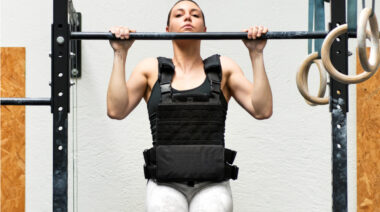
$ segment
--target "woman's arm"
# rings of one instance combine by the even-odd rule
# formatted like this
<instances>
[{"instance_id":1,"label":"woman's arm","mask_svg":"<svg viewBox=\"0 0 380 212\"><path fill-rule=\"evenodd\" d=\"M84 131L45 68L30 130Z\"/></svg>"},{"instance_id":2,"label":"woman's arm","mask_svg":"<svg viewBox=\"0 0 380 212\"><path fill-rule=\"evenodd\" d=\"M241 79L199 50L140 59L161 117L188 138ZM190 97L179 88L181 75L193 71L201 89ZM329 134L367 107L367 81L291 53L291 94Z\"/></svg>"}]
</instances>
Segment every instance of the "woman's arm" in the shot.
<instances>
[{"instance_id":1,"label":"woman's arm","mask_svg":"<svg viewBox=\"0 0 380 212\"><path fill-rule=\"evenodd\" d=\"M141 100L147 88L148 84L148 74L152 69L157 62L156 58L148 58L140 62L134 69L129 78L127 82L125 79L125 64L126 56L122 55L115 54L113 70L110 79L107 94L107 113L110 118L116 119L120 120L125 118L138 104Z\"/></svg>"},{"instance_id":2,"label":"woman's arm","mask_svg":"<svg viewBox=\"0 0 380 212\"><path fill-rule=\"evenodd\" d=\"M133 43L132 39L124 41L110 41L111 45L114 50L114 56L113 67L107 91L107 113L110 118L117 119L123 119L134 109L141 100L144 93L147 87L147 80L148 72L152 62L155 63L154 59L147 59L139 63L132 73L128 81L125 80L125 66L129 48L130 48ZM115 34L116 37L123 39L129 39L129 32L134 31L124 27L113 27L110 31Z\"/></svg>"},{"instance_id":3,"label":"woman's arm","mask_svg":"<svg viewBox=\"0 0 380 212\"><path fill-rule=\"evenodd\" d=\"M227 81L227 85L232 95L241 106L254 117L257 119L267 119L272 115L273 107L272 94L268 78L267 77L264 64L263 51L267 40L243 40L248 49L251 61L253 73L253 83L250 82L244 75L240 67L232 60L224 57L224 65L230 73ZM267 29L257 27L256 29L252 28L248 30L248 39L254 39L267 32Z\"/></svg>"}]
</instances>

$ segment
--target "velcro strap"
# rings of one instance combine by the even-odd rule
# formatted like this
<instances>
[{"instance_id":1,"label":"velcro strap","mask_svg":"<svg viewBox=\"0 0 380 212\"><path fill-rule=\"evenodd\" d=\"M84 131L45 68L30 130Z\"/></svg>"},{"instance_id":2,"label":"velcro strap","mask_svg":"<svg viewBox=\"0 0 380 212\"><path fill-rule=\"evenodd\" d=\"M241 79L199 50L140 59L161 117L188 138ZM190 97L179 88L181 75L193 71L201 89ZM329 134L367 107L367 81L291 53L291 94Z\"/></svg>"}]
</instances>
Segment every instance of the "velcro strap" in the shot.
<instances>
[{"instance_id":1,"label":"velcro strap","mask_svg":"<svg viewBox=\"0 0 380 212\"><path fill-rule=\"evenodd\" d=\"M148 165L144 165L144 175L146 179L152 179L150 178L156 179L156 175L157 176L156 174L157 172L156 169L157 171L157 166L153 165L147 166Z\"/></svg>"},{"instance_id":2,"label":"velcro strap","mask_svg":"<svg viewBox=\"0 0 380 212\"><path fill-rule=\"evenodd\" d=\"M154 147L152 147L152 148L144 150L144 152L143 153L145 162L147 165L156 164L156 153Z\"/></svg>"},{"instance_id":3,"label":"velcro strap","mask_svg":"<svg viewBox=\"0 0 380 212\"><path fill-rule=\"evenodd\" d=\"M233 164L233 162L236 156L237 152L226 148L225 151L225 162L230 163L228 164Z\"/></svg>"},{"instance_id":4,"label":"velcro strap","mask_svg":"<svg viewBox=\"0 0 380 212\"><path fill-rule=\"evenodd\" d=\"M238 176L238 174L239 168L237 166L233 165L226 164L225 167L225 179L231 179L236 180Z\"/></svg>"},{"instance_id":5,"label":"velcro strap","mask_svg":"<svg viewBox=\"0 0 380 212\"><path fill-rule=\"evenodd\" d=\"M220 55L216 54L212 56L206 59L205 59L204 63L205 71L210 81L217 83L220 83L222 74L220 60Z\"/></svg>"},{"instance_id":6,"label":"velcro strap","mask_svg":"<svg viewBox=\"0 0 380 212\"><path fill-rule=\"evenodd\" d=\"M220 74L220 58L219 60L220 55L216 54L214 55L213 55L204 60L204 64L205 70L207 73L210 72L215 72L219 74Z\"/></svg>"},{"instance_id":7,"label":"velcro strap","mask_svg":"<svg viewBox=\"0 0 380 212\"><path fill-rule=\"evenodd\" d=\"M214 81L210 79L211 92L214 92L220 94L220 81Z\"/></svg>"},{"instance_id":8,"label":"velcro strap","mask_svg":"<svg viewBox=\"0 0 380 212\"><path fill-rule=\"evenodd\" d=\"M161 84L165 84L169 83L170 85L173 76L174 74L175 67L174 66L171 59L163 57L158 57L159 67L159 75L158 79L160 83Z\"/></svg>"},{"instance_id":9,"label":"velcro strap","mask_svg":"<svg viewBox=\"0 0 380 212\"><path fill-rule=\"evenodd\" d=\"M170 83L166 83L164 84L160 84L161 92L162 94L166 93L170 93L171 91L171 87Z\"/></svg>"}]
</instances>

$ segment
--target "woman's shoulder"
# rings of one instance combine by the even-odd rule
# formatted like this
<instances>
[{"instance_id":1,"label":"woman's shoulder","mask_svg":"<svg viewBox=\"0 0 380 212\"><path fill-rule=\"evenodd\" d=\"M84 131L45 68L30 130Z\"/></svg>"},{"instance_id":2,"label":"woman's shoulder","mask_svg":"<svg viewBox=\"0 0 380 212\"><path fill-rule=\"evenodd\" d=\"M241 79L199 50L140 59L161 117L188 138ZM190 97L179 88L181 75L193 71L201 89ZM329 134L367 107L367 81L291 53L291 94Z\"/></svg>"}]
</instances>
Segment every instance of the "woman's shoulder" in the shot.
<instances>
[{"instance_id":1,"label":"woman's shoulder","mask_svg":"<svg viewBox=\"0 0 380 212\"><path fill-rule=\"evenodd\" d=\"M155 72L157 72L158 67L158 63L157 58L153 57L148 57L150 58L145 58L139 61L135 68L136 73L137 72L141 72L146 75L149 75Z\"/></svg>"},{"instance_id":2,"label":"woman's shoulder","mask_svg":"<svg viewBox=\"0 0 380 212\"><path fill-rule=\"evenodd\" d=\"M158 63L158 62L157 58L153 57L147 57L149 58L145 58L141 60L140 60L136 67L140 68L141 69L150 69L154 67L157 67Z\"/></svg>"},{"instance_id":3,"label":"woman's shoulder","mask_svg":"<svg viewBox=\"0 0 380 212\"><path fill-rule=\"evenodd\" d=\"M239 65L231 58L230 58L226 56L221 55L220 57L220 61L223 73L230 74L234 71L236 71L240 69Z\"/></svg>"}]
</instances>

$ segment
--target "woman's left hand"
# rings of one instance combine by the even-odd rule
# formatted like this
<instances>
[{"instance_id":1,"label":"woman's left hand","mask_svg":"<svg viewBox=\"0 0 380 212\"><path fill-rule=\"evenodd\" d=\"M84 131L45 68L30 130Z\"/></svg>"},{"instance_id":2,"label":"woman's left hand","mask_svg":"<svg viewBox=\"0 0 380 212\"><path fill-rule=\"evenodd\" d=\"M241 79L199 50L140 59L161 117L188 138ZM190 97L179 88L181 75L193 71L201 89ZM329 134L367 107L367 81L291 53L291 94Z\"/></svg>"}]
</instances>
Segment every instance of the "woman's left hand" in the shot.
<instances>
[{"instance_id":1,"label":"woman's left hand","mask_svg":"<svg viewBox=\"0 0 380 212\"><path fill-rule=\"evenodd\" d=\"M243 31L248 33L247 39L244 39L243 41L246 46L249 50L251 52L253 52L262 53L264 48L265 48L267 40L266 39L256 40L256 38L258 38L267 33L268 32L268 28L261 26L253 26L255 27L251 27L248 29L244 29Z\"/></svg>"}]
</instances>

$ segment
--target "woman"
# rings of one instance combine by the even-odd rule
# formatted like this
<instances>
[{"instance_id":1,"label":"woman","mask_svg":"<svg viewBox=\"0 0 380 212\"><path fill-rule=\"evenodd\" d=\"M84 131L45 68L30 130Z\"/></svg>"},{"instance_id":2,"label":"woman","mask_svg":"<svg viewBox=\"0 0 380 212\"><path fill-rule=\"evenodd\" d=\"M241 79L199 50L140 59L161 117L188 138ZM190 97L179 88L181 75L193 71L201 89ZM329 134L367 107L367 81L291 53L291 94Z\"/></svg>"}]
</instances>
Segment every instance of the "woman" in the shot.
<instances>
[{"instance_id":1,"label":"woman","mask_svg":"<svg viewBox=\"0 0 380 212\"><path fill-rule=\"evenodd\" d=\"M159 65L160 61L156 58L148 58L140 62L133 71L129 79L125 82L125 63L129 49L134 41L129 39L129 34L136 31L123 27L113 27L109 30L118 38L126 41L110 41L114 54L113 70L110 79L107 96L107 111L110 118L122 120L137 106L143 96L147 103L149 114L156 109L160 99ZM271 90L264 67L263 50L266 44L266 40L254 40L267 32L267 28L254 26L244 30L248 35L247 39L243 41L249 51L253 73L253 84L246 78L238 65L231 59L225 56L215 57L220 61L221 71L220 89L222 96L221 100L227 105L231 96L250 114L257 119L268 119L272 114L272 97ZM214 182L208 181L187 185L186 183L174 182L159 183L154 180L148 180L147 187L147 197L146 208L148 212L189 212L199 212L203 211L212 212L232 212L232 197L229 180ZM172 40L174 55L172 61L174 68L174 74L170 83L173 93L193 93L200 92L205 89L210 89L205 71L204 62L200 55L200 40ZM180 0L174 4L168 15L166 32L206 32L204 15L198 4L191 0Z\"/></svg>"}]
</instances>

